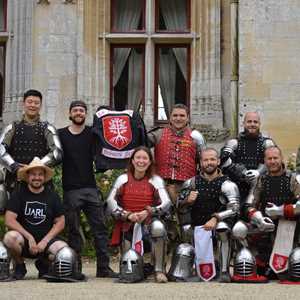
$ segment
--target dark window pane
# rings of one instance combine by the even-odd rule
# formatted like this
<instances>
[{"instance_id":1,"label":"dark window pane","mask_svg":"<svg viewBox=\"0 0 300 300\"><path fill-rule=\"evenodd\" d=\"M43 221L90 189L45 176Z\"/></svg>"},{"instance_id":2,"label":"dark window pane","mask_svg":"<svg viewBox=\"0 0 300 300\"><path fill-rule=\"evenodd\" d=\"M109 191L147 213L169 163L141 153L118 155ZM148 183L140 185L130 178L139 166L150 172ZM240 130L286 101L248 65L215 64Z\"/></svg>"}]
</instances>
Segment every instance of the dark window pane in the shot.
<instances>
[{"instance_id":1,"label":"dark window pane","mask_svg":"<svg viewBox=\"0 0 300 300\"><path fill-rule=\"evenodd\" d=\"M189 15L190 17L189 9L190 5L189 4L189 0L157 0L158 5L158 9L156 10L158 14L156 18L157 22L157 30L181 32L185 32L189 30Z\"/></svg>"},{"instance_id":2,"label":"dark window pane","mask_svg":"<svg viewBox=\"0 0 300 300\"><path fill-rule=\"evenodd\" d=\"M123 32L127 32L140 30L144 30L144 8L145 2L142 0L112 0L111 19L112 17L112 31Z\"/></svg>"},{"instance_id":3,"label":"dark window pane","mask_svg":"<svg viewBox=\"0 0 300 300\"><path fill-rule=\"evenodd\" d=\"M4 99L4 95L5 89L4 90L5 76L5 47L4 45L0 45L0 116L2 116L3 110Z\"/></svg>"},{"instance_id":4,"label":"dark window pane","mask_svg":"<svg viewBox=\"0 0 300 300\"><path fill-rule=\"evenodd\" d=\"M115 110L120 110L129 109L138 110L143 100L144 95L143 84L144 78L143 74L144 66L144 48L141 47L125 48L114 47L113 50L113 55L112 68L113 72L112 81L112 104Z\"/></svg>"},{"instance_id":5,"label":"dark window pane","mask_svg":"<svg viewBox=\"0 0 300 300\"><path fill-rule=\"evenodd\" d=\"M6 6L5 4L5 0L0 0L0 31L5 31L6 27L5 25L6 14L5 10Z\"/></svg>"},{"instance_id":6,"label":"dark window pane","mask_svg":"<svg viewBox=\"0 0 300 300\"><path fill-rule=\"evenodd\" d=\"M187 94L188 86L187 80L188 72L188 67L187 63L188 57L188 49L181 47L160 47L158 50L158 72L157 93L158 97L157 102L157 113L158 111L157 119L160 121L166 120L169 116L170 111L173 105L179 103L187 104L187 100L188 96Z\"/></svg>"}]
</instances>

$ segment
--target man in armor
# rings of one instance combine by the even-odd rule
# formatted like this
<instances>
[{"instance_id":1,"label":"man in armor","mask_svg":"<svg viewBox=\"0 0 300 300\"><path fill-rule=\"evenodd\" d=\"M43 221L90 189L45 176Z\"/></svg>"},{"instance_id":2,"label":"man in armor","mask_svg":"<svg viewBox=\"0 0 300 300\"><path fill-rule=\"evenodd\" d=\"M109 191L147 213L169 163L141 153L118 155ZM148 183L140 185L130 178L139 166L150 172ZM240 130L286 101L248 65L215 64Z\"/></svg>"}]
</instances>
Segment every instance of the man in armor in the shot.
<instances>
[{"instance_id":1,"label":"man in armor","mask_svg":"<svg viewBox=\"0 0 300 300\"><path fill-rule=\"evenodd\" d=\"M233 229L233 236L238 239L243 247L240 252L237 253L234 265L234 274L233 279L237 282L265 282L268 278L274 278L274 271L279 277L287 271L288 265L288 259L294 245L298 243L298 224L300 213L300 183L299 176L286 170L283 163L283 159L281 151L278 147L273 146L266 149L264 159L267 173L258 177L256 185L248 197L245 204L245 211L248 224L242 221L237 222ZM248 246L246 238L248 234L256 241L252 243L252 249L255 244L255 249L257 253L256 260L251 254L250 250L246 248ZM266 276L258 276L256 272L255 262L259 263L260 268L256 271ZM247 268L240 268L243 264Z\"/></svg>"},{"instance_id":2,"label":"man in armor","mask_svg":"<svg viewBox=\"0 0 300 300\"><path fill-rule=\"evenodd\" d=\"M263 135L260 131L261 122L258 112L246 112L243 123L244 129L236 139L232 139L226 142L225 146L221 149L221 163L222 171L231 178L234 182L236 182L239 188L241 200L241 207L243 210L243 204L247 196L257 177L265 172L264 161L264 150L268 147L273 146L274 142L269 138Z\"/></svg>"},{"instance_id":3,"label":"man in armor","mask_svg":"<svg viewBox=\"0 0 300 300\"><path fill-rule=\"evenodd\" d=\"M27 271L24 261L24 257L37 259L35 264L39 272L39 278L43 277L48 271L49 258L50 260L59 250L68 245L56 236L64 230L65 222L61 201L58 195L51 189L46 189L44 184L52 178L54 171L48 167L36 156L32 162L21 169L18 174L18 179L27 183L12 193L10 200L7 204L5 216L5 224L10 230L5 235L3 241L13 258L15 263L14 272L12 276L17 280L23 279Z\"/></svg>"},{"instance_id":4,"label":"man in armor","mask_svg":"<svg viewBox=\"0 0 300 300\"><path fill-rule=\"evenodd\" d=\"M158 175L162 177L166 183L167 190L173 203L175 204L179 192L182 186L183 182L196 175L199 159L198 155L200 150L205 147L205 139L199 131L193 130L188 126L189 118L188 108L182 104L175 104L171 111L169 126L152 130L148 134L148 140L150 147L154 147L155 158ZM178 215L179 223L181 226L181 233L184 239L188 238L186 233L189 229L190 219L189 212L184 209L182 210L178 209ZM175 240L171 220L168 223L170 238Z\"/></svg>"},{"instance_id":5,"label":"man in armor","mask_svg":"<svg viewBox=\"0 0 300 300\"><path fill-rule=\"evenodd\" d=\"M218 166L220 162L217 151L212 148L207 148L201 151L200 163L201 167L201 174L193 177L185 182L178 198L178 207L187 206L191 208L191 223L193 228L200 226L207 231L215 231L218 242L220 273L219 282L230 282L229 266L230 256L230 236L232 224L234 220L239 214L239 192L236 184L230 181L228 177L223 175Z\"/></svg>"},{"instance_id":6,"label":"man in armor","mask_svg":"<svg viewBox=\"0 0 300 300\"><path fill-rule=\"evenodd\" d=\"M119 176L116 180L107 199L108 213L112 215L117 221L113 232L111 244L115 246L120 245L123 259L127 252L131 247L141 255L147 247L147 241L151 246L152 253L154 260L154 269L156 282L161 283L167 282L167 278L165 275L165 265L166 231L164 224L159 218L160 216L168 211L171 205L171 201L167 192L162 178L153 174L154 170L154 164L151 151L145 147L141 146L136 148L131 157L127 173ZM140 278L137 274L131 278ZM120 274L121 279L125 274ZM139 239L134 237L140 235ZM143 246L145 241L145 247Z\"/></svg>"},{"instance_id":7,"label":"man in armor","mask_svg":"<svg viewBox=\"0 0 300 300\"><path fill-rule=\"evenodd\" d=\"M62 156L61 144L58 138L56 130L53 125L40 120L40 113L42 102L42 94L36 90L29 90L25 92L23 99L23 107L24 113L22 119L19 121L15 121L4 128L0 137L0 155L1 163L7 170L6 183L7 189L11 192L16 183L16 175L19 169L25 164L29 164L34 157L39 157L44 164L51 167L55 165L61 160Z\"/></svg>"}]
</instances>

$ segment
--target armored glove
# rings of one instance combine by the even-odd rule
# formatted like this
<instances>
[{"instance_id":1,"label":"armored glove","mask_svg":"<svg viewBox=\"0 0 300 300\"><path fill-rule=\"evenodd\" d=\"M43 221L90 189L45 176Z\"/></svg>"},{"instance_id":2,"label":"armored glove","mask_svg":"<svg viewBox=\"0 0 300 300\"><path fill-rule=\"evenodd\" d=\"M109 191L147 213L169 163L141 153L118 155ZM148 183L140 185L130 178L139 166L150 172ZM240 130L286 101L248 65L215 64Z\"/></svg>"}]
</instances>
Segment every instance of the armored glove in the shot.
<instances>
[{"instance_id":1,"label":"armored glove","mask_svg":"<svg viewBox=\"0 0 300 300\"><path fill-rule=\"evenodd\" d=\"M271 203L267 203L267 207L265 209L265 213L272 219L277 219L279 217L283 217L284 215L284 209L283 205L279 206L274 205L276 204Z\"/></svg>"},{"instance_id":2,"label":"armored glove","mask_svg":"<svg viewBox=\"0 0 300 300\"><path fill-rule=\"evenodd\" d=\"M256 211L252 216L251 221L251 223L257 226L260 231L265 232L270 232L274 231L275 227L275 226L273 222L270 218L266 217L264 217L260 211Z\"/></svg>"},{"instance_id":3,"label":"armored glove","mask_svg":"<svg viewBox=\"0 0 300 300\"><path fill-rule=\"evenodd\" d=\"M247 170L244 174L247 182L251 183L253 181L258 178L260 174L258 170L252 169L251 170Z\"/></svg>"}]
</instances>

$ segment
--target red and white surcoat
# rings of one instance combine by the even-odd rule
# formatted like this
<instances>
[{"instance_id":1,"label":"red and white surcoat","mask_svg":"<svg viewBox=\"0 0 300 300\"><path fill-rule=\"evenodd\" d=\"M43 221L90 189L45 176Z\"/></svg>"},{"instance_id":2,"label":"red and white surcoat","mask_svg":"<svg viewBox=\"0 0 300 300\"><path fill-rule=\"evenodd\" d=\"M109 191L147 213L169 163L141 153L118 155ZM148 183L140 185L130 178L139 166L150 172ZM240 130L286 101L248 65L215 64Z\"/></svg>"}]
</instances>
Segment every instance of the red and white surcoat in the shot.
<instances>
[{"instance_id":1,"label":"red and white surcoat","mask_svg":"<svg viewBox=\"0 0 300 300\"><path fill-rule=\"evenodd\" d=\"M197 146L194 140L191 136L192 129L187 128L179 135L173 130L168 127L163 129L162 135L158 143L155 147L155 158L157 167L157 171L160 176L165 179L169 179L173 180L184 181L196 175L196 164Z\"/></svg>"}]
</instances>

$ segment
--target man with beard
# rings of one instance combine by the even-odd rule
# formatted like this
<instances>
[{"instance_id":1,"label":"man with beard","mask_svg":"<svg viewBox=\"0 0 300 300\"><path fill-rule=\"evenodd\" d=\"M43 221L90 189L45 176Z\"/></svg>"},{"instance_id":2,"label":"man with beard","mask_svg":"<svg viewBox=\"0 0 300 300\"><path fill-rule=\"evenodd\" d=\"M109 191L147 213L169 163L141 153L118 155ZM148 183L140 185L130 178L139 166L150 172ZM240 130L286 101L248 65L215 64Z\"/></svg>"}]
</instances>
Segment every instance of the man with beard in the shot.
<instances>
[{"instance_id":1,"label":"man with beard","mask_svg":"<svg viewBox=\"0 0 300 300\"><path fill-rule=\"evenodd\" d=\"M118 275L109 268L108 241L107 230L104 223L104 219L103 204L100 193L96 186L93 168L95 138L90 127L85 125L85 121L87 112L87 105L82 101L74 101L70 104L69 113L69 118L72 122L71 125L59 130L59 135L64 153L62 165L62 179L64 194L64 203L68 236L68 244L77 252L79 259L82 248L82 240L80 232L80 212L83 211L87 219L94 237L94 242L97 258L97 268L96 277L115 277Z\"/></svg>"},{"instance_id":2,"label":"man with beard","mask_svg":"<svg viewBox=\"0 0 300 300\"><path fill-rule=\"evenodd\" d=\"M189 121L189 117L188 108L182 104L175 104L171 111L169 126L152 130L148 134L148 138L150 147L154 147L155 158L158 175L164 179L168 192L173 203L175 204L179 192L184 182L190 178L196 175L199 161L198 155L200 150L205 147L205 140L201 133L196 130L192 130L188 125ZM190 219L188 210L183 209L179 209L178 213L179 223L181 226L181 233L183 239L189 240ZM168 231L170 239L174 241L177 230L172 225L171 220L168 223Z\"/></svg>"},{"instance_id":3,"label":"man with beard","mask_svg":"<svg viewBox=\"0 0 300 300\"><path fill-rule=\"evenodd\" d=\"M19 190L15 190L7 204L5 218L5 224L10 230L5 234L3 242L10 252L14 260L15 264L13 278L17 280L23 279L27 272L23 257L30 258L37 258L35 264L39 272L39 279L48 272L49 259L53 258L58 251L68 245L65 242L57 238L58 234L64 229L65 223L65 218L63 214L63 209L60 198L54 191L45 188L44 183L50 180L53 175L53 170L43 164L44 163L36 156L31 163L25 166L20 170L18 178L26 182L27 185L21 186Z\"/></svg>"},{"instance_id":4,"label":"man with beard","mask_svg":"<svg viewBox=\"0 0 300 300\"><path fill-rule=\"evenodd\" d=\"M265 150L264 160L266 165L267 173L260 176L254 189L247 199L245 206L248 224L242 221L237 222L233 229L233 236L239 240L243 246L247 248L246 238L248 234L255 234L255 245L253 242L251 248L255 247L257 255L253 262L259 262L260 269L258 271L263 275L273 278L272 270L279 275L284 273L288 268L292 267L288 274L293 277L293 265L291 261L288 264L288 258L295 244L299 244L298 236L300 228L295 228L299 221L300 209L300 176L288 171L285 168L281 151L278 147L272 146ZM248 272L246 276L240 273L239 265L250 261L248 257L241 253L246 253L244 248L237 255L235 262L235 271L234 280L238 282L250 282L254 279L257 281L264 281L267 279L262 276L260 277L255 274L255 266L252 267L252 272ZM299 254L297 263L299 264Z\"/></svg>"},{"instance_id":5,"label":"man with beard","mask_svg":"<svg viewBox=\"0 0 300 300\"><path fill-rule=\"evenodd\" d=\"M11 192L16 185L17 171L25 164L29 164L35 156L39 157L45 165L52 167L60 162L62 155L61 145L57 135L57 132L53 125L40 120L40 112L42 104L42 94L36 90L29 90L24 93L23 102L24 115L20 121L16 121L8 125L4 128L0 137L0 153L1 163L8 171L6 175L6 187Z\"/></svg>"},{"instance_id":6,"label":"man with beard","mask_svg":"<svg viewBox=\"0 0 300 300\"><path fill-rule=\"evenodd\" d=\"M259 115L257 112L246 112L243 123L244 131L240 133L237 139L230 139L221 150L221 165L223 173L229 176L238 185L241 197L241 208L243 208L243 204L251 188L255 183L255 181L259 175L265 173L264 160L264 153L265 149L271 146L274 146L274 142L269 138L261 134L260 129L261 123Z\"/></svg>"},{"instance_id":7,"label":"man with beard","mask_svg":"<svg viewBox=\"0 0 300 300\"><path fill-rule=\"evenodd\" d=\"M193 228L200 226L206 231L216 231L218 242L220 270L220 282L230 282L229 266L230 256L230 243L229 236L233 219L239 214L239 192L236 184L230 181L228 177L223 175L218 166L220 162L217 151L212 148L207 148L201 151L200 163L201 167L201 173L185 182L181 191L178 202L179 207L187 206L191 207L191 218Z\"/></svg>"}]
</instances>

